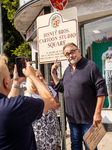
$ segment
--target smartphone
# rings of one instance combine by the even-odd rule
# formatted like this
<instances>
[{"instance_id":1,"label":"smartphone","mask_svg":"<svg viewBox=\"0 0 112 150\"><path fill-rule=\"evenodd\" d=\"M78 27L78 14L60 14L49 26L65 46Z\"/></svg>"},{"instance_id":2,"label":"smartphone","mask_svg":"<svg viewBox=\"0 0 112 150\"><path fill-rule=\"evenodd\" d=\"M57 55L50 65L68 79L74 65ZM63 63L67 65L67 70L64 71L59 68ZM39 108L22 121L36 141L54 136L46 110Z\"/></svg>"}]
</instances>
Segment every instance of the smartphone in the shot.
<instances>
[{"instance_id":1,"label":"smartphone","mask_svg":"<svg viewBox=\"0 0 112 150\"><path fill-rule=\"evenodd\" d=\"M25 76L22 71L23 68L27 68L26 67L25 59L26 60L28 59L25 57L16 57L15 60L16 66L17 64L17 69L19 77L24 77Z\"/></svg>"}]
</instances>

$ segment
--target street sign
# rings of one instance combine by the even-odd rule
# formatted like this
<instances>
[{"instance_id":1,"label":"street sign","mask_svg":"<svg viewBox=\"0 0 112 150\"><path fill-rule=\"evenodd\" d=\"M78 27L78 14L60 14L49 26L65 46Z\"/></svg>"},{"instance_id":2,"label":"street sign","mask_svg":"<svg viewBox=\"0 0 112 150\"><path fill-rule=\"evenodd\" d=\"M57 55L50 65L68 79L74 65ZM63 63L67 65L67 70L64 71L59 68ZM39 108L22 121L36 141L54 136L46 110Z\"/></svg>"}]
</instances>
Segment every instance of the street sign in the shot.
<instances>
[{"instance_id":1,"label":"street sign","mask_svg":"<svg viewBox=\"0 0 112 150\"><path fill-rule=\"evenodd\" d=\"M55 9L59 10L63 10L65 7L67 3L67 0L50 0L51 4Z\"/></svg>"},{"instance_id":2,"label":"street sign","mask_svg":"<svg viewBox=\"0 0 112 150\"><path fill-rule=\"evenodd\" d=\"M38 45L38 60L41 64L54 62L57 58L58 59L57 62L66 61L66 58L64 54L63 53L63 46L67 44L68 43L74 42L77 46L78 44L78 29L77 22L78 24L77 17L77 8L75 7L71 7L73 8L65 9L63 11L59 11L52 13L46 14L48 15L39 16L37 19L37 35L38 41L37 39Z\"/></svg>"}]
</instances>

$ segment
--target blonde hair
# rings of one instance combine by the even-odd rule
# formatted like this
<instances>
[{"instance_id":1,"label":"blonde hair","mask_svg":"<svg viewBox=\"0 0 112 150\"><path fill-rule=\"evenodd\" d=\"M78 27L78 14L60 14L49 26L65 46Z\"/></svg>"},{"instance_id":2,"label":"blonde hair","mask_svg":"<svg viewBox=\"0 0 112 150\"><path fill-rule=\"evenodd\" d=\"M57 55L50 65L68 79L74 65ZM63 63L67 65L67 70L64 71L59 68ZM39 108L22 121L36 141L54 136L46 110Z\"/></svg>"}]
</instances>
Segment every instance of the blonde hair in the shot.
<instances>
[{"instance_id":1,"label":"blonde hair","mask_svg":"<svg viewBox=\"0 0 112 150\"><path fill-rule=\"evenodd\" d=\"M7 75L7 73L8 69L6 65L8 62L8 57L4 54L0 56L0 88L2 86L3 80Z\"/></svg>"},{"instance_id":2,"label":"blonde hair","mask_svg":"<svg viewBox=\"0 0 112 150\"><path fill-rule=\"evenodd\" d=\"M31 79L29 78L27 78L26 83L26 87L27 91L26 92L28 91L29 93L34 94L36 92L36 88Z\"/></svg>"},{"instance_id":3,"label":"blonde hair","mask_svg":"<svg viewBox=\"0 0 112 150\"><path fill-rule=\"evenodd\" d=\"M4 54L0 56L0 60L4 61L7 65L8 63L8 57Z\"/></svg>"},{"instance_id":4,"label":"blonde hair","mask_svg":"<svg viewBox=\"0 0 112 150\"><path fill-rule=\"evenodd\" d=\"M26 86L27 91L26 90L25 93L26 93L28 91L30 94L34 94L36 91L37 90L33 82L30 78L27 77L26 84ZM35 72L38 71L41 73L40 70L36 69L35 68ZM44 81L45 86L46 84L46 82Z\"/></svg>"},{"instance_id":5,"label":"blonde hair","mask_svg":"<svg viewBox=\"0 0 112 150\"><path fill-rule=\"evenodd\" d=\"M4 61L0 59L0 88L1 88L3 83L3 79L7 76L7 73L8 69Z\"/></svg>"}]
</instances>

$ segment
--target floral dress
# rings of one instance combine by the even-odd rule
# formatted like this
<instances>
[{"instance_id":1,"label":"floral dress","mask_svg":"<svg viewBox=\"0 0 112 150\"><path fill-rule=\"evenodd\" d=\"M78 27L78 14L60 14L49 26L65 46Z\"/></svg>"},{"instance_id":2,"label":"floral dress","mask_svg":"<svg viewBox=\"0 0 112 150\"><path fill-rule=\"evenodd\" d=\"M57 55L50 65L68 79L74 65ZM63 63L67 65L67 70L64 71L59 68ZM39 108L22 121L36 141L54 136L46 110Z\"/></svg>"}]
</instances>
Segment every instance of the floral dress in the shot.
<instances>
[{"instance_id":1,"label":"floral dress","mask_svg":"<svg viewBox=\"0 0 112 150\"><path fill-rule=\"evenodd\" d=\"M39 120L35 120L32 124L35 136L36 143L37 147L37 150L56 150L57 145L58 143L58 146L59 150L61 149L61 145L60 134L59 124L56 113L55 109L51 109L49 110L45 113L42 116ZM50 91L54 98L56 96L56 92L53 89L53 88L49 86L50 87L47 87L49 91ZM36 94L31 94L28 92L24 95L26 96L30 96L36 98L40 98L40 96Z\"/></svg>"}]
</instances>

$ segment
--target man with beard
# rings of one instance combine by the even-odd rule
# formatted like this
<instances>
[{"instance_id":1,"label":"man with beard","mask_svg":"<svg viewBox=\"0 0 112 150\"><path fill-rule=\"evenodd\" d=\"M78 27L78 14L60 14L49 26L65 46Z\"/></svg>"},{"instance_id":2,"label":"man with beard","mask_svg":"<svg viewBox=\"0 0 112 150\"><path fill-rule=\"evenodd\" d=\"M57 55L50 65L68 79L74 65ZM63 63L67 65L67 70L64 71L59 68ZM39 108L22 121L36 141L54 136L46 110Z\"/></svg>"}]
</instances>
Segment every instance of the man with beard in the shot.
<instances>
[{"instance_id":1,"label":"man with beard","mask_svg":"<svg viewBox=\"0 0 112 150\"><path fill-rule=\"evenodd\" d=\"M101 111L105 97L106 96L108 95L106 90L105 81L102 77L101 73L99 69L93 61L87 59L82 56L81 57L81 52L79 48L73 43L69 43L63 47L63 50L64 54L69 62L69 64L64 73L64 74L63 78L59 80L59 79L56 75L56 71L58 67L56 63L52 66L51 73L52 76L56 86L55 85L55 90L59 92L63 92L64 94L65 108L66 115L68 119L71 135L71 149L74 150L82 150L82 145L83 135L85 134L92 124L97 127L99 122L100 123L102 119L101 115ZM84 142L85 148L87 150L89 150L86 144Z\"/></svg>"}]
</instances>

